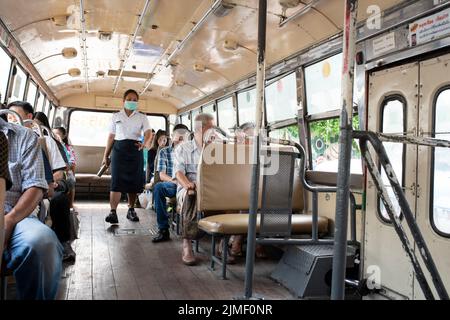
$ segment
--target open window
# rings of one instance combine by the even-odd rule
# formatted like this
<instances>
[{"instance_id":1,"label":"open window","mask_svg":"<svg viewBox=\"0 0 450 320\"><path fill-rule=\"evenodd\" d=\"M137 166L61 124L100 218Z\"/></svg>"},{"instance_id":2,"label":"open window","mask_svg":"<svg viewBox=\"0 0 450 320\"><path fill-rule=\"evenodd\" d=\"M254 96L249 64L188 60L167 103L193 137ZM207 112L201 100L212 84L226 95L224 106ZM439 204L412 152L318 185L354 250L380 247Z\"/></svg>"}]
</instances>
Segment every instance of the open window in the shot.
<instances>
[{"instance_id":1,"label":"open window","mask_svg":"<svg viewBox=\"0 0 450 320\"><path fill-rule=\"evenodd\" d=\"M6 96L8 83L10 72L11 64L12 60L8 54L0 47L0 98L1 96L0 102L2 102L6 101Z\"/></svg>"},{"instance_id":2,"label":"open window","mask_svg":"<svg viewBox=\"0 0 450 320\"><path fill-rule=\"evenodd\" d=\"M228 98L222 100L217 103L218 109L218 118L219 122L218 125L229 134L232 132L236 125L236 115L232 97L228 97Z\"/></svg>"}]
</instances>

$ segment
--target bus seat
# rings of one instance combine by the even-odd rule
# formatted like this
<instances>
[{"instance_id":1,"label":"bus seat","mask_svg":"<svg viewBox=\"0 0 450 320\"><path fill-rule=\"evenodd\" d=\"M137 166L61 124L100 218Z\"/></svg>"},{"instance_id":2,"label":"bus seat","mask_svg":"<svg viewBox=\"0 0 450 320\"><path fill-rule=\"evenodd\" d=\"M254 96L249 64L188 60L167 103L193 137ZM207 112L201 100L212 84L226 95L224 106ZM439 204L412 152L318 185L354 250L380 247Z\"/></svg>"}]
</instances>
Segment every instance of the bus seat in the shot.
<instances>
[{"instance_id":1,"label":"bus seat","mask_svg":"<svg viewBox=\"0 0 450 320\"><path fill-rule=\"evenodd\" d=\"M0 266L2 265L2 261L4 241L4 235L5 237L4 230L4 205L6 193L6 183L4 179L0 177Z\"/></svg>"},{"instance_id":2,"label":"bus seat","mask_svg":"<svg viewBox=\"0 0 450 320\"><path fill-rule=\"evenodd\" d=\"M199 227L203 230L211 234L222 235L243 235L247 234L249 216L246 214L222 214L207 217L200 220L199 223ZM312 229L312 216L305 214L292 214L292 233L299 235L310 234ZM324 217L319 217L318 222L319 234L323 235L328 233L328 219ZM259 232L260 222L260 215L258 215L257 222L257 232Z\"/></svg>"},{"instance_id":3,"label":"bus seat","mask_svg":"<svg viewBox=\"0 0 450 320\"><path fill-rule=\"evenodd\" d=\"M314 171L306 170L306 179L311 183L315 185L333 186L337 186L337 172L332 172ZM362 174L356 174L352 173L350 177L350 189L355 190L362 190L364 185L364 178Z\"/></svg>"}]
</instances>

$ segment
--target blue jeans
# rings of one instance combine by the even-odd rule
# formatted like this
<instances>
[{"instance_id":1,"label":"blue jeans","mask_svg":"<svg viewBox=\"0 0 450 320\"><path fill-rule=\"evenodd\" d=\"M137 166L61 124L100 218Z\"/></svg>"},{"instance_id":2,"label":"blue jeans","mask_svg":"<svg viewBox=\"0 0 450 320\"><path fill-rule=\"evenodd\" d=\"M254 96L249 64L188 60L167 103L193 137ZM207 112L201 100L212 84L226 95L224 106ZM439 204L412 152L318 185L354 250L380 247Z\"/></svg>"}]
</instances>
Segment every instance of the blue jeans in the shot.
<instances>
[{"instance_id":1,"label":"blue jeans","mask_svg":"<svg viewBox=\"0 0 450 320\"><path fill-rule=\"evenodd\" d=\"M28 217L17 224L14 229L8 246L4 253L4 258L8 269L12 270L16 280L17 294L17 298L23 300L52 300L56 298L58 288L62 270L62 264L63 248L54 232L47 226L34 217Z\"/></svg>"},{"instance_id":2,"label":"blue jeans","mask_svg":"<svg viewBox=\"0 0 450 320\"><path fill-rule=\"evenodd\" d=\"M176 196L177 185L171 182L160 182L155 185L153 192L155 208L157 216L157 222L159 230L169 229L169 225L167 212L166 197L171 198Z\"/></svg>"}]
</instances>

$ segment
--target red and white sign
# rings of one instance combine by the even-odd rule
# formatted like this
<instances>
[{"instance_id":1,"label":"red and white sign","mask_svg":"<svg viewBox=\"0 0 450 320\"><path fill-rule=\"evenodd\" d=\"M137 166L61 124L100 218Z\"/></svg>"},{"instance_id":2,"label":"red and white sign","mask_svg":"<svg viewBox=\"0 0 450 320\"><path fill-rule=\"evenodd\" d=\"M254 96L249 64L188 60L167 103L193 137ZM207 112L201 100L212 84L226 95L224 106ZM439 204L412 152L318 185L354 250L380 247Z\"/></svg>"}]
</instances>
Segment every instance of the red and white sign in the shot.
<instances>
[{"instance_id":1,"label":"red and white sign","mask_svg":"<svg viewBox=\"0 0 450 320\"><path fill-rule=\"evenodd\" d=\"M434 40L450 34L450 9L447 9L440 12L422 19L418 20L414 22L409 25L409 44L411 47L423 44Z\"/></svg>"}]
</instances>

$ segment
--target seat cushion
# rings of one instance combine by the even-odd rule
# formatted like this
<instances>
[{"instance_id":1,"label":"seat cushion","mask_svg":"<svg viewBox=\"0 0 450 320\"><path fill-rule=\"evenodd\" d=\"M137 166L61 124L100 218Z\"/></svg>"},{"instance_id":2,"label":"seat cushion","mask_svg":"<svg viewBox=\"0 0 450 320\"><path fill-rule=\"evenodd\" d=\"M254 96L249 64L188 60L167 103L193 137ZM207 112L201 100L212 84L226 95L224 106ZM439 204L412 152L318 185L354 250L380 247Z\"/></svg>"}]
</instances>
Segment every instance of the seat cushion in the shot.
<instances>
[{"instance_id":1,"label":"seat cushion","mask_svg":"<svg viewBox=\"0 0 450 320\"><path fill-rule=\"evenodd\" d=\"M199 222L199 228L210 234L225 234L229 235L242 234L247 234L248 226L248 214L223 214L219 215L216 215L201 219ZM312 224L312 216L303 214L294 214L292 217L292 234L311 234ZM318 223L319 234L326 234L328 231L328 218L322 217L319 216ZM259 232L260 222L260 215L258 215L257 224L257 232Z\"/></svg>"},{"instance_id":2,"label":"seat cushion","mask_svg":"<svg viewBox=\"0 0 450 320\"><path fill-rule=\"evenodd\" d=\"M102 177L98 177L97 175L93 174L76 174L76 181L77 185L86 185L93 184L99 186L109 186L111 182L111 176L107 175L103 175Z\"/></svg>"}]
</instances>

